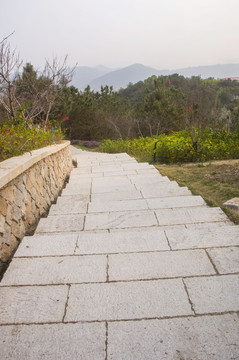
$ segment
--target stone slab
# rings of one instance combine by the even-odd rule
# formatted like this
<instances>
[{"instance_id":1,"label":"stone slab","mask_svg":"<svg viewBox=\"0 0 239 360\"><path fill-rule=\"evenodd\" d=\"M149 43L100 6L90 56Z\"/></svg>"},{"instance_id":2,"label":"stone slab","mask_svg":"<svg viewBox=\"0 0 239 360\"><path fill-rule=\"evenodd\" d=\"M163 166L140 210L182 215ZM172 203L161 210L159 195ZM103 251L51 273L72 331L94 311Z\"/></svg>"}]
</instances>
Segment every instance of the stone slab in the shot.
<instances>
[{"instance_id":1,"label":"stone slab","mask_svg":"<svg viewBox=\"0 0 239 360\"><path fill-rule=\"evenodd\" d=\"M122 166L124 170L144 170L153 169L154 171L155 167L152 165L147 164L149 163L130 163L128 164L123 164Z\"/></svg>"},{"instance_id":2,"label":"stone slab","mask_svg":"<svg viewBox=\"0 0 239 360\"><path fill-rule=\"evenodd\" d=\"M239 196L238 198L234 198L230 200L229 200L222 205L229 208L230 208L230 209L238 211L239 209Z\"/></svg>"},{"instance_id":3,"label":"stone slab","mask_svg":"<svg viewBox=\"0 0 239 360\"><path fill-rule=\"evenodd\" d=\"M188 208L164 209L154 211L155 212L160 226L161 225L185 224L194 223L205 223L210 222L225 221L227 218L224 212L219 208L194 207Z\"/></svg>"},{"instance_id":4,"label":"stone slab","mask_svg":"<svg viewBox=\"0 0 239 360\"><path fill-rule=\"evenodd\" d=\"M65 141L60 144L56 144L39 149L28 152L22 155L10 158L5 160L1 162L0 167L0 188L2 188L8 183L27 170L35 164L41 160L62 150L70 145L70 141Z\"/></svg>"},{"instance_id":5,"label":"stone slab","mask_svg":"<svg viewBox=\"0 0 239 360\"><path fill-rule=\"evenodd\" d=\"M68 286L61 285L57 286L40 286L12 287L0 287L0 324L39 323L61 322L64 314L68 291Z\"/></svg>"},{"instance_id":6,"label":"stone slab","mask_svg":"<svg viewBox=\"0 0 239 360\"><path fill-rule=\"evenodd\" d=\"M201 196L194 196L188 195L190 196L180 196L164 198L158 198L148 199L147 202L150 209L168 208L187 207L198 206L202 206L207 205Z\"/></svg>"},{"instance_id":7,"label":"stone slab","mask_svg":"<svg viewBox=\"0 0 239 360\"><path fill-rule=\"evenodd\" d=\"M134 359L141 360L210 360L230 360L239 358L238 336L239 330L239 322L236 314L226 314L219 316L209 316L167 319L157 320L150 320L119 322L111 322L108 326L108 359L115 360L119 359L124 360Z\"/></svg>"},{"instance_id":8,"label":"stone slab","mask_svg":"<svg viewBox=\"0 0 239 360\"><path fill-rule=\"evenodd\" d=\"M154 212L149 210L145 211L133 211L117 212L101 213L97 213L87 214L85 224L84 230L110 229L119 228L125 228L138 227L151 226L158 225Z\"/></svg>"},{"instance_id":9,"label":"stone slab","mask_svg":"<svg viewBox=\"0 0 239 360\"><path fill-rule=\"evenodd\" d=\"M151 279L170 278L216 274L214 269L204 250L189 250L185 251L173 251L155 252L143 253L125 254L109 255L109 281L130 280Z\"/></svg>"},{"instance_id":10,"label":"stone slab","mask_svg":"<svg viewBox=\"0 0 239 360\"><path fill-rule=\"evenodd\" d=\"M71 174L71 175L67 184L66 183L66 188L72 185L80 187L87 187L91 186L92 180L91 178L83 178L77 174Z\"/></svg>"},{"instance_id":11,"label":"stone slab","mask_svg":"<svg viewBox=\"0 0 239 360\"><path fill-rule=\"evenodd\" d=\"M82 215L76 215L72 214L70 215L58 215L40 219L40 221L36 230L36 234L42 233L63 232L70 232L81 231L83 228L84 220L84 216Z\"/></svg>"},{"instance_id":12,"label":"stone slab","mask_svg":"<svg viewBox=\"0 0 239 360\"><path fill-rule=\"evenodd\" d=\"M190 190L187 190L189 189L185 187L181 187L173 185L172 186L172 182L168 183L164 182L166 183L163 183L165 186L158 188L145 187L145 186L140 189L143 196L143 198L149 199L150 198L161 198L173 196L177 196L192 195Z\"/></svg>"},{"instance_id":13,"label":"stone slab","mask_svg":"<svg viewBox=\"0 0 239 360\"><path fill-rule=\"evenodd\" d=\"M120 165L105 165L103 166L92 166L92 173L103 172L111 172L120 171L124 170L122 166ZM131 170L131 168L128 169Z\"/></svg>"},{"instance_id":14,"label":"stone slab","mask_svg":"<svg viewBox=\"0 0 239 360\"><path fill-rule=\"evenodd\" d=\"M166 230L166 234L169 242L172 249L179 249L202 248L215 247L228 246L239 245L239 226L228 226L224 225L219 227L218 223L212 224L207 224L207 226L202 226L194 229L190 228L177 230L170 229Z\"/></svg>"},{"instance_id":15,"label":"stone slab","mask_svg":"<svg viewBox=\"0 0 239 360\"><path fill-rule=\"evenodd\" d=\"M109 232L102 233L90 232L80 232L75 254L90 254L121 253L142 252L164 250L169 250L169 248L166 237L164 232L158 229L150 229L129 230L125 231Z\"/></svg>"},{"instance_id":16,"label":"stone slab","mask_svg":"<svg viewBox=\"0 0 239 360\"><path fill-rule=\"evenodd\" d=\"M0 284L0 286L25 285L69 284L73 283L106 282L106 273L107 261L106 256L99 255L97 256L74 256L54 257L32 258L14 258L7 270Z\"/></svg>"},{"instance_id":17,"label":"stone slab","mask_svg":"<svg viewBox=\"0 0 239 360\"><path fill-rule=\"evenodd\" d=\"M194 309L197 314L212 313L219 313L233 311L239 311L239 275L222 275L224 276L219 276L200 278L193 278L184 280Z\"/></svg>"},{"instance_id":18,"label":"stone slab","mask_svg":"<svg viewBox=\"0 0 239 360\"><path fill-rule=\"evenodd\" d=\"M100 212L100 213L104 212L119 211L141 210L145 210L148 209L148 205L145 199L137 199L135 200L126 200L118 201L114 200L108 201L101 202L103 201L94 201L90 203L89 204L88 213L96 213Z\"/></svg>"},{"instance_id":19,"label":"stone slab","mask_svg":"<svg viewBox=\"0 0 239 360\"><path fill-rule=\"evenodd\" d=\"M76 199L72 196L64 196L56 203L58 204L53 204L50 209L48 216L60 215L67 214L85 214L87 211L87 205L88 205L86 201L81 201L77 199Z\"/></svg>"},{"instance_id":20,"label":"stone slab","mask_svg":"<svg viewBox=\"0 0 239 360\"><path fill-rule=\"evenodd\" d=\"M237 273L239 273L239 247L231 247L227 248L219 248L209 249L207 250L211 258L217 269L220 274Z\"/></svg>"},{"instance_id":21,"label":"stone slab","mask_svg":"<svg viewBox=\"0 0 239 360\"><path fill-rule=\"evenodd\" d=\"M105 360L105 323L89 323L81 324L55 324L33 325L0 326L0 337L1 359L18 360L22 359L35 360L45 359L50 360L64 360L68 359L75 360Z\"/></svg>"},{"instance_id":22,"label":"stone slab","mask_svg":"<svg viewBox=\"0 0 239 360\"><path fill-rule=\"evenodd\" d=\"M77 234L67 233L66 234L50 235L40 235L28 236L24 237L19 246L14 256L15 257L29 257L48 256L73 255L75 250L78 236Z\"/></svg>"},{"instance_id":23,"label":"stone slab","mask_svg":"<svg viewBox=\"0 0 239 360\"><path fill-rule=\"evenodd\" d=\"M62 196L72 195L70 196L79 195L90 195L91 184L79 185L81 184L73 183L69 183L65 189L64 188L62 192Z\"/></svg>"},{"instance_id":24,"label":"stone slab","mask_svg":"<svg viewBox=\"0 0 239 360\"><path fill-rule=\"evenodd\" d=\"M142 199L142 195L140 191L135 189L133 190L129 191L109 192L110 193L92 194L91 196L91 200L92 202L97 201L104 201L119 200L117 201L123 200Z\"/></svg>"},{"instance_id":25,"label":"stone slab","mask_svg":"<svg viewBox=\"0 0 239 360\"><path fill-rule=\"evenodd\" d=\"M229 227L230 226L234 226L234 223L227 218L225 219L227 220L217 222L201 223L187 224L186 223L185 228L190 229L205 229L209 227L210 225L211 229L213 226L215 229L221 227L225 226Z\"/></svg>"},{"instance_id":26,"label":"stone slab","mask_svg":"<svg viewBox=\"0 0 239 360\"><path fill-rule=\"evenodd\" d=\"M91 166L87 166L83 167L79 167L75 168L72 170L72 174L90 174L91 172Z\"/></svg>"},{"instance_id":27,"label":"stone slab","mask_svg":"<svg viewBox=\"0 0 239 360\"><path fill-rule=\"evenodd\" d=\"M132 175L137 174L135 170L126 170L122 171L113 171L109 172L111 171L105 172L103 173L104 177L113 176L128 175Z\"/></svg>"},{"instance_id":28,"label":"stone slab","mask_svg":"<svg viewBox=\"0 0 239 360\"><path fill-rule=\"evenodd\" d=\"M92 180L93 189L95 186L96 188L99 186L111 186L113 182L114 185L127 185L131 184L130 180L128 179L127 175L123 175L121 172L120 175L111 177L112 176L103 177L99 178L99 177Z\"/></svg>"},{"instance_id":29,"label":"stone slab","mask_svg":"<svg viewBox=\"0 0 239 360\"><path fill-rule=\"evenodd\" d=\"M151 175L151 176L144 179L135 180L131 180L132 183L135 184L136 188L140 190L141 188L146 187L152 188L152 186L156 186L171 182L170 181L167 177L158 176L156 173L155 175ZM140 176L142 175L137 175Z\"/></svg>"},{"instance_id":30,"label":"stone slab","mask_svg":"<svg viewBox=\"0 0 239 360\"><path fill-rule=\"evenodd\" d=\"M118 184L120 185L115 184L112 182L111 184L99 185L94 185L93 183L92 190L92 194L103 193L122 192L126 191L129 192L136 190L135 186L131 184Z\"/></svg>"},{"instance_id":31,"label":"stone slab","mask_svg":"<svg viewBox=\"0 0 239 360\"><path fill-rule=\"evenodd\" d=\"M94 174L90 173L81 173L77 174L77 176L80 180L81 179L88 178L86 179L92 178L96 178L101 177L103 176L103 172L101 173L92 173Z\"/></svg>"},{"instance_id":32,"label":"stone slab","mask_svg":"<svg viewBox=\"0 0 239 360\"><path fill-rule=\"evenodd\" d=\"M180 279L166 280L116 283L94 284L72 285L70 291L68 304L65 321L94 321L111 320L134 319L153 318L158 317L186 315L193 314L182 282Z\"/></svg>"},{"instance_id":33,"label":"stone slab","mask_svg":"<svg viewBox=\"0 0 239 360\"><path fill-rule=\"evenodd\" d=\"M141 175L144 174L157 174L158 172L159 171L155 168L146 168L142 169L138 169L136 170L137 174Z\"/></svg>"}]
</instances>

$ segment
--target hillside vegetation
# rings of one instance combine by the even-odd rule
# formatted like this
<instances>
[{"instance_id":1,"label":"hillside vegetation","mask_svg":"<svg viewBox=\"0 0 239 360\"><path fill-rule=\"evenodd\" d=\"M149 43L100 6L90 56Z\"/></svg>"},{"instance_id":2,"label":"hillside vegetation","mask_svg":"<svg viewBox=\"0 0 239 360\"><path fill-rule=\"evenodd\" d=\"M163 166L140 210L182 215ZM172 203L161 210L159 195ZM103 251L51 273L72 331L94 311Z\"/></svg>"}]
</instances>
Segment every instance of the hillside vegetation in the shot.
<instances>
[{"instance_id":1,"label":"hillside vegetation","mask_svg":"<svg viewBox=\"0 0 239 360\"><path fill-rule=\"evenodd\" d=\"M103 85L99 91L94 91L89 86L83 91L79 91L73 86L68 86L71 80L71 75L65 61L60 63L54 58L52 63L46 62L45 68L42 72L36 71L30 63L26 64L21 72L18 59L5 40L0 45L0 82L1 86L0 99L0 134L2 159L24 151L56 141L63 137L62 132L69 139L77 140L101 141L105 139L111 139L102 143L102 151L127 151L135 155L142 153L147 157L151 156L155 141L158 141L156 156L157 161L169 163L176 162L202 161L206 159L238 158L239 104L239 82L228 79L222 80L209 79L204 80L199 77L185 78L177 74L166 76L152 76L135 84L129 84L127 88L116 91L111 87Z\"/></svg>"},{"instance_id":2,"label":"hillside vegetation","mask_svg":"<svg viewBox=\"0 0 239 360\"><path fill-rule=\"evenodd\" d=\"M218 128L229 131L237 131L239 127L238 123L239 115L239 82L230 80L217 80L211 79L203 80L199 77L186 78L175 74L170 76L152 76L143 82L139 82L134 85L130 84L126 89L122 89L118 92L107 86L101 88L100 92L95 92L88 87L83 91L79 92L73 87L69 88L71 92L70 97L69 120L65 129L68 137L72 139L94 140L128 138L154 136L187 129L193 134L193 129L202 128L200 129L210 128L214 130Z\"/></svg>"}]
</instances>

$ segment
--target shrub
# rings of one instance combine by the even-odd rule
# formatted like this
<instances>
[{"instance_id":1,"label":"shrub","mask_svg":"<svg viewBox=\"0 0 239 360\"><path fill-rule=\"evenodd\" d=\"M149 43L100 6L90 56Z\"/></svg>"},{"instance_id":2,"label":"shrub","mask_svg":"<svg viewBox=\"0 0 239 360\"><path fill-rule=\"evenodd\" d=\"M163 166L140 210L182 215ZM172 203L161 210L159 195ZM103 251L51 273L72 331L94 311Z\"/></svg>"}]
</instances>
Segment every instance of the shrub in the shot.
<instances>
[{"instance_id":1,"label":"shrub","mask_svg":"<svg viewBox=\"0 0 239 360\"><path fill-rule=\"evenodd\" d=\"M239 158L239 132L228 133L226 130L222 130L212 131L211 129L207 129L202 132L200 129L196 129L194 142L188 131L175 132L169 135L161 134L160 136L149 138L150 137L134 139L104 140L101 145L100 149L104 152L114 153L121 152L126 152L131 155L143 157L149 161L152 160L153 156L155 142L157 141L156 154L156 161L164 163L170 163L201 162L211 160L222 159Z\"/></svg>"},{"instance_id":2,"label":"shrub","mask_svg":"<svg viewBox=\"0 0 239 360\"><path fill-rule=\"evenodd\" d=\"M0 124L0 162L10 157L17 156L29 151L50 145L62 141L63 137L64 137L60 127L54 127L53 133L51 133L51 126L49 125L45 130L36 125L26 125L25 121L21 121L17 124L9 123L4 123Z\"/></svg>"}]
</instances>

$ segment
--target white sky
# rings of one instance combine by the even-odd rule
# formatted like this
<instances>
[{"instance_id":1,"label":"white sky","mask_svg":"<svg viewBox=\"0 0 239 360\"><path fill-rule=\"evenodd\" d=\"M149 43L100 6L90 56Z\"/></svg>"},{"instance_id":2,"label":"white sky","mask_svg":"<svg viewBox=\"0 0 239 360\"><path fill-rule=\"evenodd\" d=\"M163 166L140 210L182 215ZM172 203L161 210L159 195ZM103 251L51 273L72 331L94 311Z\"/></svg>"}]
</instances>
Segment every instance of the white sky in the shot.
<instances>
[{"instance_id":1,"label":"white sky","mask_svg":"<svg viewBox=\"0 0 239 360\"><path fill-rule=\"evenodd\" d=\"M239 63L239 0L0 0L0 40L15 30L14 34L10 39L11 47L16 47L24 61L30 61L35 67L43 66L46 58L50 59L54 56L62 58L68 53L68 64L72 66L76 63L80 66L95 66L101 64L113 68L127 66L137 62L160 69L171 69L191 66L230 63Z\"/></svg>"}]
</instances>

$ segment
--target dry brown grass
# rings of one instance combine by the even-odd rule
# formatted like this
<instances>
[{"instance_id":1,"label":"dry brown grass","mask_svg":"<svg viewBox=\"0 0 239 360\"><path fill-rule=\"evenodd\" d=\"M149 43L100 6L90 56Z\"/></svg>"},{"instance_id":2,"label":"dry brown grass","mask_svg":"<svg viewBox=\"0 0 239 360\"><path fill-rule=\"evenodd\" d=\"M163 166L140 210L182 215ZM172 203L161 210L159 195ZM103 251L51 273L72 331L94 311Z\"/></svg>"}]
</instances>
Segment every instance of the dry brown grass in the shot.
<instances>
[{"instance_id":1,"label":"dry brown grass","mask_svg":"<svg viewBox=\"0 0 239 360\"><path fill-rule=\"evenodd\" d=\"M231 210L223 206L226 201L239 196L239 160L224 160L220 161L215 161L198 164L168 165L155 165L162 175L168 176L170 180L175 180L182 186L186 186L196 195L201 195L205 200L209 206L218 206L222 208L228 216L235 224L239 224L239 211Z\"/></svg>"}]
</instances>

